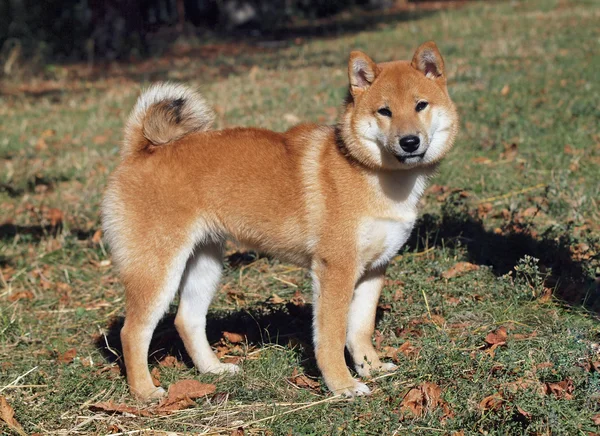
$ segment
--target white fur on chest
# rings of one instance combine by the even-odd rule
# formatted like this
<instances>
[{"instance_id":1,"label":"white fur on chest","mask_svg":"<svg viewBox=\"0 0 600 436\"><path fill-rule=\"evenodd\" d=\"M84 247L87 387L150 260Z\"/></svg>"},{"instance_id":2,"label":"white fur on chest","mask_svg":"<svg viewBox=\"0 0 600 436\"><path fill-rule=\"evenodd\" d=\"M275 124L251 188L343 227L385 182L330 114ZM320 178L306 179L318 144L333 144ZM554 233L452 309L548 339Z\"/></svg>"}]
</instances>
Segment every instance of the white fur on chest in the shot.
<instances>
[{"instance_id":1,"label":"white fur on chest","mask_svg":"<svg viewBox=\"0 0 600 436\"><path fill-rule=\"evenodd\" d=\"M385 264L390 260L406 242L411 234L417 216L413 214L408 214L401 219L379 218L364 218L359 228L359 253L362 265L367 269L376 268Z\"/></svg>"}]
</instances>

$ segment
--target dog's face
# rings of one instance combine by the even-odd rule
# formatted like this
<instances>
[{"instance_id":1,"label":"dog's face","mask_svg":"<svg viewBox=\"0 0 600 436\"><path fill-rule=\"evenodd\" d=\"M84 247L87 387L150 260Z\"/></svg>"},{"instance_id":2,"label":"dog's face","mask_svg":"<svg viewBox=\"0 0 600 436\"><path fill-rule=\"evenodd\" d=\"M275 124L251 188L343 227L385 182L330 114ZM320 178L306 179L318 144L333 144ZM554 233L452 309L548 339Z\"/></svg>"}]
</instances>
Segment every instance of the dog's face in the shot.
<instances>
[{"instance_id":1,"label":"dog's face","mask_svg":"<svg viewBox=\"0 0 600 436\"><path fill-rule=\"evenodd\" d=\"M458 130L458 116L447 91L443 60L435 44L429 41L418 48L411 62L403 61L376 64L362 52L351 52L349 63L350 96L341 124L343 138L350 154L365 165L375 168L392 169L407 169L422 165L436 164L451 148Z\"/></svg>"}]
</instances>

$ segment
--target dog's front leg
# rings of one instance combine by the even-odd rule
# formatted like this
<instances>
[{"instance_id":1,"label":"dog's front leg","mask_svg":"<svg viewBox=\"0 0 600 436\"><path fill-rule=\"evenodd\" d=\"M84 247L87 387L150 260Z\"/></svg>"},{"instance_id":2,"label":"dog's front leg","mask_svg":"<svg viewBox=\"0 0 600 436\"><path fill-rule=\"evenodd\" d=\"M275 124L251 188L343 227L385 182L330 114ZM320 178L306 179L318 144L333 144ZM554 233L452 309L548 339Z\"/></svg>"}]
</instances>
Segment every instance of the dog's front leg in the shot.
<instances>
[{"instance_id":1,"label":"dog's front leg","mask_svg":"<svg viewBox=\"0 0 600 436\"><path fill-rule=\"evenodd\" d=\"M362 377L370 377L373 371L393 371L397 367L392 363L382 363L372 343L372 337L374 332L377 306L384 281L384 277L386 266L373 270L367 271L357 283L352 301L350 305L347 335L347 347L354 361L357 373Z\"/></svg>"},{"instance_id":2,"label":"dog's front leg","mask_svg":"<svg viewBox=\"0 0 600 436\"><path fill-rule=\"evenodd\" d=\"M322 262L313 267L314 291L314 336L316 360L327 386L333 393L351 396L370 394L369 388L352 377L345 362L344 353L345 348L348 313L353 294L356 281L356 271L346 265L333 265L328 262Z\"/></svg>"}]
</instances>

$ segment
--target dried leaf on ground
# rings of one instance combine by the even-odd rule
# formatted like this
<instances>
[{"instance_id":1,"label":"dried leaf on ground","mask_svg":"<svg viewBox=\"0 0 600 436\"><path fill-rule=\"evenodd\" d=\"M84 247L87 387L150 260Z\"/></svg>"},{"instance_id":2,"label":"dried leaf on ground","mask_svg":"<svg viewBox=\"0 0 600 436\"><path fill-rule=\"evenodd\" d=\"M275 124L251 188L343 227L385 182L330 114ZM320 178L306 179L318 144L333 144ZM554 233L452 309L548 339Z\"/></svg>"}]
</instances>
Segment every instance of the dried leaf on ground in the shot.
<instances>
[{"instance_id":1,"label":"dried leaf on ground","mask_svg":"<svg viewBox=\"0 0 600 436\"><path fill-rule=\"evenodd\" d=\"M92 240L93 243L98 244L101 242L103 236L103 232L102 229L99 229L94 232L94 233L91 240Z\"/></svg>"},{"instance_id":2,"label":"dried leaf on ground","mask_svg":"<svg viewBox=\"0 0 600 436\"><path fill-rule=\"evenodd\" d=\"M231 432L230 436L243 436L245 435L245 431L244 431L243 427L240 427L236 429Z\"/></svg>"},{"instance_id":3,"label":"dried leaf on ground","mask_svg":"<svg viewBox=\"0 0 600 436\"><path fill-rule=\"evenodd\" d=\"M496 393L485 398L479 403L479 407L482 411L495 410L499 410L504 400L500 393Z\"/></svg>"},{"instance_id":4,"label":"dried leaf on ground","mask_svg":"<svg viewBox=\"0 0 600 436\"><path fill-rule=\"evenodd\" d=\"M600 426L600 414L595 414L597 415L592 416L592 418L591 418L594 424Z\"/></svg>"},{"instance_id":5,"label":"dried leaf on ground","mask_svg":"<svg viewBox=\"0 0 600 436\"><path fill-rule=\"evenodd\" d=\"M514 161L518 154L518 146L515 142L510 144L506 144L504 148L504 152L500 154L502 159L509 161Z\"/></svg>"},{"instance_id":6,"label":"dried leaf on ground","mask_svg":"<svg viewBox=\"0 0 600 436\"><path fill-rule=\"evenodd\" d=\"M375 342L375 348L376 350L380 350L381 349L381 345L384 338L380 331L379 330L375 330L374 340Z\"/></svg>"},{"instance_id":7,"label":"dried leaf on ground","mask_svg":"<svg viewBox=\"0 0 600 436\"><path fill-rule=\"evenodd\" d=\"M20 435L26 435L21 426L18 422L14 417L14 410L7 401L4 396L0 396L0 419L4 422L14 431Z\"/></svg>"},{"instance_id":8,"label":"dried leaf on ground","mask_svg":"<svg viewBox=\"0 0 600 436\"><path fill-rule=\"evenodd\" d=\"M194 399L199 398L214 393L216 389L215 384L205 384L195 380L180 380L169 387L167 397L162 400L155 409L157 413L162 414L195 406Z\"/></svg>"},{"instance_id":9,"label":"dried leaf on ground","mask_svg":"<svg viewBox=\"0 0 600 436\"><path fill-rule=\"evenodd\" d=\"M64 353L60 354L59 355L57 359L60 362L66 364L72 363L77 354L77 350L74 348L68 350Z\"/></svg>"},{"instance_id":10,"label":"dried leaf on ground","mask_svg":"<svg viewBox=\"0 0 600 436\"><path fill-rule=\"evenodd\" d=\"M153 383L155 387L159 387L160 385L160 380L161 374L159 369L157 368L159 367L154 367L151 372L151 376Z\"/></svg>"},{"instance_id":11,"label":"dried leaf on ground","mask_svg":"<svg viewBox=\"0 0 600 436\"><path fill-rule=\"evenodd\" d=\"M442 274L442 278L449 279L467 272L477 270L479 269L479 266L468 262L459 262L453 266Z\"/></svg>"},{"instance_id":12,"label":"dried leaf on ground","mask_svg":"<svg viewBox=\"0 0 600 436\"><path fill-rule=\"evenodd\" d=\"M277 295L278 294L274 294L269 298L268 302L272 304L281 304L285 302L285 300Z\"/></svg>"},{"instance_id":13,"label":"dried leaf on ground","mask_svg":"<svg viewBox=\"0 0 600 436\"><path fill-rule=\"evenodd\" d=\"M144 409L140 408L121 403L115 403L112 399L107 401L89 405L90 410L97 412L113 413L135 415L135 416L150 417L154 415L150 409Z\"/></svg>"},{"instance_id":14,"label":"dried leaf on ground","mask_svg":"<svg viewBox=\"0 0 600 436\"><path fill-rule=\"evenodd\" d=\"M531 417L531 413L527 412L521 408L522 407L517 406L517 410L521 415L527 419L530 419Z\"/></svg>"},{"instance_id":15,"label":"dried leaf on ground","mask_svg":"<svg viewBox=\"0 0 600 436\"><path fill-rule=\"evenodd\" d=\"M176 368L180 369L184 367L184 364L175 357L170 355L166 355L163 359L159 361L159 366L163 367L172 368Z\"/></svg>"},{"instance_id":16,"label":"dried leaf on ground","mask_svg":"<svg viewBox=\"0 0 600 436\"><path fill-rule=\"evenodd\" d=\"M33 293L29 291L23 291L19 292L13 293L8 296L8 301L10 302L14 302L23 299L32 300L34 297Z\"/></svg>"},{"instance_id":17,"label":"dried leaf on ground","mask_svg":"<svg viewBox=\"0 0 600 436\"><path fill-rule=\"evenodd\" d=\"M240 334L225 331L222 333L224 338L231 343L240 343L244 341L244 336Z\"/></svg>"},{"instance_id":18,"label":"dried leaf on ground","mask_svg":"<svg viewBox=\"0 0 600 436\"><path fill-rule=\"evenodd\" d=\"M299 372L297 368L294 368L292 375L289 379L288 377L289 382L298 387L302 388L306 388L317 391L321 391L321 387L319 382L310 378L304 374Z\"/></svg>"},{"instance_id":19,"label":"dried leaf on ground","mask_svg":"<svg viewBox=\"0 0 600 436\"><path fill-rule=\"evenodd\" d=\"M502 326L496 330L490 333L486 336L485 341L490 345L502 345L506 343L507 337L507 332L506 327Z\"/></svg>"},{"instance_id":20,"label":"dried leaf on ground","mask_svg":"<svg viewBox=\"0 0 600 436\"><path fill-rule=\"evenodd\" d=\"M574 386L572 380L568 378L557 383L546 383L546 394L553 394L556 398L561 399L571 400L573 398L572 394L574 390Z\"/></svg>"},{"instance_id":21,"label":"dried leaf on ground","mask_svg":"<svg viewBox=\"0 0 600 436\"><path fill-rule=\"evenodd\" d=\"M306 301L304 297L300 291L298 290L297 289L294 295L291 300L292 304L295 304L293 305L301 307L304 306L306 303Z\"/></svg>"},{"instance_id":22,"label":"dried leaf on ground","mask_svg":"<svg viewBox=\"0 0 600 436\"><path fill-rule=\"evenodd\" d=\"M64 214L61 210L54 208L52 208L47 211L46 216L47 214L47 219L49 220L52 227L56 227L60 225L61 225L64 220Z\"/></svg>"},{"instance_id":23,"label":"dried leaf on ground","mask_svg":"<svg viewBox=\"0 0 600 436\"><path fill-rule=\"evenodd\" d=\"M401 405L401 410L411 413L416 416L422 416L428 412L440 407L444 410L444 414L447 418L453 415L446 402L441 397L442 390L436 383L427 382L414 388L410 389L403 399Z\"/></svg>"}]
</instances>

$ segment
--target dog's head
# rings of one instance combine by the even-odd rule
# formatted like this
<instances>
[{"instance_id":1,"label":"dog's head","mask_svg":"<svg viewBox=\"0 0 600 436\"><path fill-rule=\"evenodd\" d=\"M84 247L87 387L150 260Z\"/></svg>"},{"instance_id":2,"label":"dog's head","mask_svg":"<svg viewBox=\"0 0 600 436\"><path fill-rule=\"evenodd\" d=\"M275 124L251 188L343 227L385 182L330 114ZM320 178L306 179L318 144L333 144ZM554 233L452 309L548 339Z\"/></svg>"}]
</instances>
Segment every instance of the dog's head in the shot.
<instances>
[{"instance_id":1,"label":"dog's head","mask_svg":"<svg viewBox=\"0 0 600 436\"><path fill-rule=\"evenodd\" d=\"M341 136L350 155L363 164L376 169L407 169L422 165L433 165L440 161L451 148L458 131L458 117L455 107L448 94L443 60L434 42L426 42L417 49L411 62L399 61L376 64L363 52L353 51L350 56L348 69L350 88L346 109L340 123Z\"/></svg>"}]
</instances>

